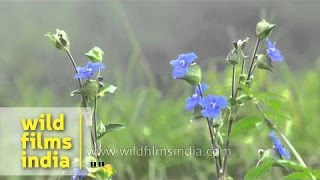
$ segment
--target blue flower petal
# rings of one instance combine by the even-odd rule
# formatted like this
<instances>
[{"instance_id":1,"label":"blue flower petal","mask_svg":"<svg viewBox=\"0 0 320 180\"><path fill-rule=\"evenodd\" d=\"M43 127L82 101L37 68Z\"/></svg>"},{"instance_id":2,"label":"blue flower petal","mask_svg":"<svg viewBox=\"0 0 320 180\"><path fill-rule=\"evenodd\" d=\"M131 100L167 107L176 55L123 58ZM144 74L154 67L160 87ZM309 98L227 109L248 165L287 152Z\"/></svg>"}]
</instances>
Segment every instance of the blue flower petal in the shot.
<instances>
[{"instance_id":1,"label":"blue flower petal","mask_svg":"<svg viewBox=\"0 0 320 180\"><path fill-rule=\"evenodd\" d=\"M276 48L276 44L275 42L273 43L268 39L266 39L267 52L268 57L273 61L278 62L280 62L284 60L284 57L279 49Z\"/></svg>"},{"instance_id":2,"label":"blue flower petal","mask_svg":"<svg viewBox=\"0 0 320 180\"><path fill-rule=\"evenodd\" d=\"M95 71L100 70L100 69L104 69L105 67L103 63L99 62L94 63L92 62L88 62L87 66L88 68L92 68L94 72Z\"/></svg>"},{"instance_id":3,"label":"blue flower petal","mask_svg":"<svg viewBox=\"0 0 320 180\"><path fill-rule=\"evenodd\" d=\"M189 53L183 54L182 54L178 56L178 59L183 60L185 60L186 64L189 65L195 61L198 57L197 56L194 52Z\"/></svg>"},{"instance_id":4,"label":"blue flower petal","mask_svg":"<svg viewBox=\"0 0 320 180\"><path fill-rule=\"evenodd\" d=\"M218 96L218 97L212 95L208 95L201 100L199 104L203 107L203 110L201 112L202 116L206 117L210 119L214 119L220 115L222 109L226 107L227 107L227 102L226 98L222 96Z\"/></svg>"},{"instance_id":5,"label":"blue flower petal","mask_svg":"<svg viewBox=\"0 0 320 180\"><path fill-rule=\"evenodd\" d=\"M103 69L106 67L102 64L104 63L98 62L96 63L88 62L86 66L84 67L76 67L77 72L74 77L77 78L81 79L90 78L93 76L95 72L101 69Z\"/></svg>"},{"instance_id":6,"label":"blue flower petal","mask_svg":"<svg viewBox=\"0 0 320 180\"><path fill-rule=\"evenodd\" d=\"M223 108L227 107L228 106L228 102L226 97L222 96L218 96L216 99L216 103L218 107Z\"/></svg>"},{"instance_id":7,"label":"blue flower petal","mask_svg":"<svg viewBox=\"0 0 320 180\"><path fill-rule=\"evenodd\" d=\"M280 139L278 138L274 132L270 132L269 135L269 136L273 142L273 145L276 152L282 157L287 158L285 159L290 159L290 153L287 149L286 150L283 146Z\"/></svg>"},{"instance_id":8,"label":"blue flower petal","mask_svg":"<svg viewBox=\"0 0 320 180\"><path fill-rule=\"evenodd\" d=\"M200 98L201 97L196 94L195 94L193 95L192 96L187 98L186 103L185 109L186 111L190 111L194 109L195 107L199 105Z\"/></svg>"},{"instance_id":9,"label":"blue flower petal","mask_svg":"<svg viewBox=\"0 0 320 180\"><path fill-rule=\"evenodd\" d=\"M201 110L201 112L202 116L206 117L210 119L214 119L218 117L220 115L220 111L213 111L208 109L205 109Z\"/></svg>"},{"instance_id":10,"label":"blue flower petal","mask_svg":"<svg viewBox=\"0 0 320 180\"><path fill-rule=\"evenodd\" d=\"M186 68L182 68L178 67L174 69L173 69L172 73L172 77L175 79L179 78L183 78L187 73L188 70Z\"/></svg>"},{"instance_id":11,"label":"blue flower petal","mask_svg":"<svg viewBox=\"0 0 320 180\"><path fill-rule=\"evenodd\" d=\"M176 60L174 60L170 61L170 65L171 65L173 69L172 72L172 77L176 79L178 78L182 78L188 73L188 69L189 65L193 63L197 57L195 53L188 53L186 54L180 54Z\"/></svg>"}]
</instances>

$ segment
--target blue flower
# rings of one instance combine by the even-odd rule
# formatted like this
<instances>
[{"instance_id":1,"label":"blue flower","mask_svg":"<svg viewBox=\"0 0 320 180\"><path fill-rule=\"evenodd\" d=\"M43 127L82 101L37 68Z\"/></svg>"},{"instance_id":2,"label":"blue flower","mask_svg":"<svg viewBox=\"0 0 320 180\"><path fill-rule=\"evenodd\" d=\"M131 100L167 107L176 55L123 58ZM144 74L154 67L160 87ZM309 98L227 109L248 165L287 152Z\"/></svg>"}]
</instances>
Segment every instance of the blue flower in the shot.
<instances>
[{"instance_id":1,"label":"blue flower","mask_svg":"<svg viewBox=\"0 0 320 180\"><path fill-rule=\"evenodd\" d=\"M78 73L75 76L75 78L83 79L86 78L91 78L94 74L97 71L101 69L103 69L106 67L102 64L104 63L98 62L96 63L90 62L89 61L85 67L78 67L76 68Z\"/></svg>"},{"instance_id":2,"label":"blue flower","mask_svg":"<svg viewBox=\"0 0 320 180\"><path fill-rule=\"evenodd\" d=\"M206 117L213 120L214 119L220 115L222 109L227 107L228 103L227 98L223 96L220 96L208 95L200 101L200 105L204 108L201 111L202 116Z\"/></svg>"},{"instance_id":3,"label":"blue flower","mask_svg":"<svg viewBox=\"0 0 320 180\"><path fill-rule=\"evenodd\" d=\"M208 85L206 84L200 84L201 91L200 91L199 86L196 86L195 91L194 89L194 94L191 96L187 98L186 103L185 109L186 111L190 111L194 109L196 106L200 105L201 95L208 87Z\"/></svg>"},{"instance_id":4,"label":"blue flower","mask_svg":"<svg viewBox=\"0 0 320 180\"><path fill-rule=\"evenodd\" d=\"M269 135L269 136L273 142L273 145L276 152L282 157L287 158L285 159L290 159L290 153L287 149L286 150L283 146L280 139L278 138L274 132L270 132Z\"/></svg>"},{"instance_id":5,"label":"blue flower","mask_svg":"<svg viewBox=\"0 0 320 180\"><path fill-rule=\"evenodd\" d=\"M176 60L174 60L170 61L171 66L173 67L172 76L175 79L179 78L183 78L188 72L188 68L190 64L191 64L198 58L196 54L192 52L190 53L184 54L180 54Z\"/></svg>"},{"instance_id":6,"label":"blue flower","mask_svg":"<svg viewBox=\"0 0 320 180\"><path fill-rule=\"evenodd\" d=\"M282 55L280 50L276 48L276 42L272 43L269 39L266 39L267 53L268 56L272 61L279 62L283 61L284 59L283 55Z\"/></svg>"},{"instance_id":7,"label":"blue flower","mask_svg":"<svg viewBox=\"0 0 320 180\"><path fill-rule=\"evenodd\" d=\"M71 176L71 180L80 180L85 178L88 174L89 173L87 169L85 168L79 169L81 168L76 167L74 168L73 169L73 175Z\"/></svg>"}]
</instances>

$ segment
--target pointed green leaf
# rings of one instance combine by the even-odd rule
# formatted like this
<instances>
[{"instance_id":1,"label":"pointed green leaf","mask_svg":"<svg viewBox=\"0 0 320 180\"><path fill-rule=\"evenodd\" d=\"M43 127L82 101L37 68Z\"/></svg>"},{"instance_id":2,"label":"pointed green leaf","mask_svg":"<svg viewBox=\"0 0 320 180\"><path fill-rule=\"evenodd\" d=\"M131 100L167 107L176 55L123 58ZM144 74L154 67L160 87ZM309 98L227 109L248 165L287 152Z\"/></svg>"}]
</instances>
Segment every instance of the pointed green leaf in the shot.
<instances>
[{"instance_id":1,"label":"pointed green leaf","mask_svg":"<svg viewBox=\"0 0 320 180\"><path fill-rule=\"evenodd\" d=\"M310 179L310 177L307 173L303 172L294 172L284 177L283 180L297 180Z\"/></svg>"},{"instance_id":2,"label":"pointed green leaf","mask_svg":"<svg viewBox=\"0 0 320 180\"><path fill-rule=\"evenodd\" d=\"M105 135L105 134L110 132L113 131L120 130L125 128L125 126L121 124L109 124L105 125L101 123L98 128L98 134L97 132L98 139L99 139Z\"/></svg>"},{"instance_id":3,"label":"pointed green leaf","mask_svg":"<svg viewBox=\"0 0 320 180\"><path fill-rule=\"evenodd\" d=\"M284 167L290 169L297 171L303 171L309 173L313 172L312 171L311 169L304 167L301 165L292 161L284 160L277 160L276 163L276 165L279 165Z\"/></svg>"},{"instance_id":4,"label":"pointed green leaf","mask_svg":"<svg viewBox=\"0 0 320 180\"><path fill-rule=\"evenodd\" d=\"M250 169L247 172L244 178L246 180L259 180L263 178L267 172L271 170L272 167L275 162L275 161L271 159L267 159L258 166Z\"/></svg>"},{"instance_id":5,"label":"pointed green leaf","mask_svg":"<svg viewBox=\"0 0 320 180\"><path fill-rule=\"evenodd\" d=\"M107 85L105 86L99 90L98 94L96 95L99 97L103 97L105 94L110 93L112 94L116 91L117 87L112 85Z\"/></svg>"}]
</instances>

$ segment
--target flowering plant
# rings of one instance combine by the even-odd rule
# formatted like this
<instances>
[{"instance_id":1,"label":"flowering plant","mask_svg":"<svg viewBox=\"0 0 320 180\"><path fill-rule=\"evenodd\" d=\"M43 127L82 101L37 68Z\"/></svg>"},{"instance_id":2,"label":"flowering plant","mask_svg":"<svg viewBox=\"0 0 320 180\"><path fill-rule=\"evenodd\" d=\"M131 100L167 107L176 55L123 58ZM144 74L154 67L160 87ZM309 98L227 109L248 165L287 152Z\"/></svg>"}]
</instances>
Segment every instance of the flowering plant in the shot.
<instances>
[{"instance_id":1,"label":"flowering plant","mask_svg":"<svg viewBox=\"0 0 320 180\"><path fill-rule=\"evenodd\" d=\"M106 134L114 130L118 130L125 127L121 124L105 124L97 118L98 100L107 94L111 94L116 91L117 87L112 85L103 83L104 78L100 75L100 71L106 67L102 62L104 53L99 47L95 47L85 54L89 60L86 66L82 67L77 65L70 51L70 43L67 35L65 31L57 29L56 33L49 33L45 34L55 46L56 48L65 52L72 63L75 73L74 78L78 80L79 85L79 89L72 91L70 95L80 94L82 96L81 107L86 108L84 113L90 115L84 116L90 131L92 147L96 152L102 147L100 139ZM73 175L71 176L71 180L78 180L83 179L89 176L89 177L102 180L109 179L115 174L114 168L109 164L96 168L89 168L88 164L94 162L100 165L100 154L95 152L95 157L87 156L82 164L86 165L88 167L79 167L79 159L75 159L73 166Z\"/></svg>"},{"instance_id":2,"label":"flowering plant","mask_svg":"<svg viewBox=\"0 0 320 180\"><path fill-rule=\"evenodd\" d=\"M249 37L243 40L238 40L233 42L233 47L229 52L226 58L227 63L231 66L232 70L231 78L232 77L230 94L229 99L222 95L209 95L205 96L204 93L208 88L207 84L202 83L201 69L196 60L199 57L193 52L181 54L176 59L171 61L170 64L173 68L172 73L172 78L184 80L196 88L191 96L186 99L185 111L194 111L194 115L192 119L206 119L211 145L214 152L231 151L230 142L233 126L239 126L242 131L246 131L245 127L249 127L250 122L246 122L245 119L238 119L238 112L246 104L254 105L255 108L261 116L264 123L268 126L271 131L269 136L273 143L273 147L266 150L259 150L260 158L256 166L248 170L244 179L249 180L261 179L272 167L279 166L292 172L285 179L316 179L315 171L307 167L304 161L285 135L274 123L270 116L264 110L263 100L252 87L256 79L254 78L255 71L260 70L274 71L273 63L285 61L281 51L276 47L276 43L271 41L269 37L276 24L269 23L265 19L257 23L255 32L256 42L251 57L245 55L245 48L249 41ZM229 153L224 154L220 153L214 156L216 175L219 180L233 179L228 173ZM265 42L265 49L264 53L258 54L259 47L264 40ZM240 69L237 69L240 64ZM293 156L291 159L291 152Z\"/></svg>"}]
</instances>

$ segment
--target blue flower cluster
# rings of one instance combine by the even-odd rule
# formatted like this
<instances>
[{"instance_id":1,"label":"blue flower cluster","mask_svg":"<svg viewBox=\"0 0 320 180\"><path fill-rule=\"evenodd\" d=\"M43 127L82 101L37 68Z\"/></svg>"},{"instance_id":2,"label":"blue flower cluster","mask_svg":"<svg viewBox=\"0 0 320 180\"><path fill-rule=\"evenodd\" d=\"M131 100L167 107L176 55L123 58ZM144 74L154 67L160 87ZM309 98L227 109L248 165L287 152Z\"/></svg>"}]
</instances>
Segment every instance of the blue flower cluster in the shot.
<instances>
[{"instance_id":1,"label":"blue flower cluster","mask_svg":"<svg viewBox=\"0 0 320 180\"><path fill-rule=\"evenodd\" d=\"M208 85L202 83L195 87L194 93L189 97L187 98L185 108L186 111L190 111L194 110L197 106L202 107L201 114L202 116L211 119L209 120L213 120L218 117L221 113L222 109L226 108L228 104L227 98L223 96L219 96L209 95L205 97L204 98L203 93L207 90L208 86ZM179 78L183 78L188 72L188 67L193 63L194 63L197 56L194 52L190 52L192 53L180 54L176 60L172 60L170 63L173 68L172 73L172 77L175 79Z\"/></svg>"},{"instance_id":2,"label":"blue flower cluster","mask_svg":"<svg viewBox=\"0 0 320 180\"><path fill-rule=\"evenodd\" d=\"M179 78L183 78L188 72L188 67L193 63L194 63L197 58L198 58L196 54L192 52L191 53L181 54L180 54L176 60L174 60L170 61L171 66L173 67L172 76L175 79Z\"/></svg>"},{"instance_id":3,"label":"blue flower cluster","mask_svg":"<svg viewBox=\"0 0 320 180\"><path fill-rule=\"evenodd\" d=\"M274 132L271 132L270 131L269 136L273 142L273 145L276 152L282 157L287 158L285 159L290 159L290 153L287 149L286 150L283 146L281 141L276 135Z\"/></svg>"},{"instance_id":4,"label":"blue flower cluster","mask_svg":"<svg viewBox=\"0 0 320 180\"><path fill-rule=\"evenodd\" d=\"M76 70L77 68L77 73L75 74L75 78L83 79L87 79L91 78L94 74L96 72L100 70L100 69L104 69L106 67L102 64L104 63L98 62L94 63L92 62L88 62L86 66L84 67L77 67Z\"/></svg>"},{"instance_id":5,"label":"blue flower cluster","mask_svg":"<svg viewBox=\"0 0 320 180\"><path fill-rule=\"evenodd\" d=\"M267 50L267 54L269 58L273 61L278 62L280 62L284 60L284 58L280 50L276 48L276 42L272 43L269 39L266 39L265 42L266 42Z\"/></svg>"}]
</instances>

